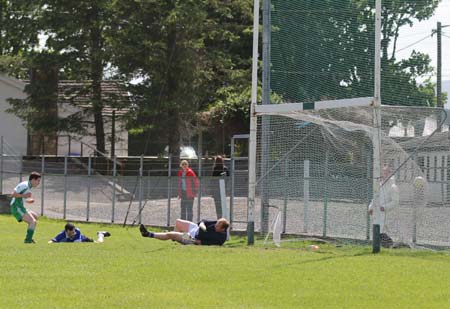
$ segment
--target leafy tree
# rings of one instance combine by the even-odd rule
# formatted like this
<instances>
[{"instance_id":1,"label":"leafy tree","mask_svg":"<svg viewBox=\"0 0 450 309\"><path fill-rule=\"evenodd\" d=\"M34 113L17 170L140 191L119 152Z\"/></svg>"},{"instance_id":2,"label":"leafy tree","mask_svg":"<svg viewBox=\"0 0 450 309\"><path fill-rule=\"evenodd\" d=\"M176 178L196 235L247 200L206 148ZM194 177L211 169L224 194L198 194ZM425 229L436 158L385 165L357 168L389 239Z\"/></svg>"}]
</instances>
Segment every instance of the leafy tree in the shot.
<instances>
[{"instance_id":1,"label":"leafy tree","mask_svg":"<svg viewBox=\"0 0 450 309\"><path fill-rule=\"evenodd\" d=\"M284 101L299 102L316 101L323 98L336 99L352 97L373 96L374 22L374 1L347 0L325 1L283 1L273 0L272 18L274 22L272 32L272 89L282 96ZM428 56L414 52L409 59L397 62L395 58L396 44L400 27L430 18L440 0L412 1L392 0L383 2L382 14L383 18L382 29L382 104L419 105L430 105L433 95L417 83L418 77L431 73L430 60ZM389 56L390 44L392 44L392 52Z\"/></svg>"},{"instance_id":2,"label":"leafy tree","mask_svg":"<svg viewBox=\"0 0 450 309\"><path fill-rule=\"evenodd\" d=\"M29 78L27 58L28 53L32 51L38 44L37 18L39 14L39 5L34 1L18 0L12 1L4 0L0 0L0 72L4 73L17 78Z\"/></svg>"},{"instance_id":3,"label":"leafy tree","mask_svg":"<svg viewBox=\"0 0 450 309\"><path fill-rule=\"evenodd\" d=\"M146 131L156 138L160 138L162 144L167 143L172 154L178 155L180 140L186 140L195 134L197 126L197 113L214 106L214 102L224 98L224 92L218 91L223 87L233 87L243 79L233 81L233 75L236 70L249 68L251 61L251 34L248 41L241 40L245 30L251 23L251 15L252 1L171 1L155 1L138 2L132 1L118 1L115 7L119 22L112 29L115 34L112 38L114 54L113 62L126 77L142 77L142 82L138 85L130 88L138 97L137 111L139 115L134 126Z\"/></svg>"},{"instance_id":4,"label":"leafy tree","mask_svg":"<svg viewBox=\"0 0 450 309\"><path fill-rule=\"evenodd\" d=\"M101 81L103 80L104 70L110 58L104 34L111 24L110 1L103 0L95 1L48 0L42 2L42 14L39 21L41 30L47 35L45 47L49 50L59 55L62 77L75 80L87 79L93 81L86 90L92 94L92 113L94 118L96 137L96 147L101 152L105 152L105 136L102 111L104 106L102 99Z\"/></svg>"}]
</instances>

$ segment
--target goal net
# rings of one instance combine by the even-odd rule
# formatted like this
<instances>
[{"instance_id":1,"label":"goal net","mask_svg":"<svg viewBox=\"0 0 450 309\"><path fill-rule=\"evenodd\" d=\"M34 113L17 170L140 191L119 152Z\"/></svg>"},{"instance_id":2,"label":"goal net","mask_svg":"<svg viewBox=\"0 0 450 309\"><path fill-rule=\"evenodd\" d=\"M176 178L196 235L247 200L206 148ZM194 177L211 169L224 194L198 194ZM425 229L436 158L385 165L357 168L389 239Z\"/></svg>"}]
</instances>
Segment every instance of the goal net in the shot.
<instances>
[{"instance_id":1,"label":"goal net","mask_svg":"<svg viewBox=\"0 0 450 309\"><path fill-rule=\"evenodd\" d=\"M283 215L283 232L289 234L302 234L364 240L370 239L372 223L381 224L381 232L387 234L397 243L447 244L449 234L444 227L446 221L450 219L450 213L447 207L448 190L434 185L447 177L447 155L439 154L437 147L448 147L448 132L438 132L439 122L447 117L442 109L381 106L382 123L380 157L380 205L385 212L368 214L373 197L373 136L376 132L373 127L373 112L371 106L333 108L302 111L277 111L274 105L267 113L262 108L258 113L257 170L257 203L260 216L256 219L262 232L266 230L280 210ZM263 137L265 130L268 135ZM281 110L284 106L278 105Z\"/></svg>"},{"instance_id":2,"label":"goal net","mask_svg":"<svg viewBox=\"0 0 450 309\"><path fill-rule=\"evenodd\" d=\"M282 233L339 237L360 240L370 240L372 223L380 224L382 233L386 234L397 243L415 244L448 245L450 233L445 227L450 217L447 186L449 157L447 153L449 146L448 132L444 125L447 117L443 109L424 107L412 107L411 105L427 106L427 97L411 97L413 83L396 84L400 75L394 74L395 60L387 59L388 43L381 16L382 7L387 16L396 12L388 3L381 7L381 0L359 1L344 0L332 1L262 0L262 91L261 104L257 104L255 75L253 76L252 115L250 134L249 197L249 222L264 235L273 231L271 224L280 212ZM254 38L254 73L255 69L255 38Z\"/></svg>"}]
</instances>

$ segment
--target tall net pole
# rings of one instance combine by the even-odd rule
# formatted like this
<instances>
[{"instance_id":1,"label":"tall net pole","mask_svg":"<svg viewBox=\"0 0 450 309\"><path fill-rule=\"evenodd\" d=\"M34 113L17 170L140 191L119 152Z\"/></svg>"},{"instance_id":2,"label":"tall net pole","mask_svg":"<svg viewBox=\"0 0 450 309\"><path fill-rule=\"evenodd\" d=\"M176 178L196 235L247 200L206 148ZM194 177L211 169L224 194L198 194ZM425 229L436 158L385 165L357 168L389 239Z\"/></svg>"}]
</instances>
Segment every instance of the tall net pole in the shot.
<instances>
[{"instance_id":1,"label":"tall net pole","mask_svg":"<svg viewBox=\"0 0 450 309\"><path fill-rule=\"evenodd\" d=\"M257 101L257 93L258 81L257 77L258 71L258 47L259 25L259 0L254 0L254 13L253 36L252 74L252 87L251 96L250 119L249 153L249 182L248 203L247 234L248 240L247 238L248 245L254 245L254 219L255 203L256 187L255 189L256 181L256 141L257 119L255 112L255 108Z\"/></svg>"},{"instance_id":2,"label":"tall net pole","mask_svg":"<svg viewBox=\"0 0 450 309\"><path fill-rule=\"evenodd\" d=\"M374 71L374 91L373 114L374 114L373 121L374 132L373 133L373 204L375 211L380 211L380 169L381 147L381 115L380 111L381 103L381 94L380 90L381 80L381 61L380 57L381 47L381 0L376 0L375 37L375 57L374 62L375 66ZM378 237L374 233L373 246L373 252L379 252L379 245L376 240Z\"/></svg>"}]
</instances>

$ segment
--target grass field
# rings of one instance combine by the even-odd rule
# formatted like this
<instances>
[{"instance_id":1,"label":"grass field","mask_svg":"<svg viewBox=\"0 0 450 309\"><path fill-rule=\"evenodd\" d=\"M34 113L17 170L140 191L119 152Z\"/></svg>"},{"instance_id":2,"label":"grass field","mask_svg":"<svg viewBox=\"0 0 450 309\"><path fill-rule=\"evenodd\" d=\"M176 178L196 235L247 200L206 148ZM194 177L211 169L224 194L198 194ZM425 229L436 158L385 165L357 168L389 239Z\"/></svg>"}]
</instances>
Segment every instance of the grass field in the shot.
<instances>
[{"instance_id":1,"label":"grass field","mask_svg":"<svg viewBox=\"0 0 450 309\"><path fill-rule=\"evenodd\" d=\"M47 244L48 240L62 230L65 222L41 218L35 237L37 244L23 244L26 225L15 221L12 216L1 215L0 223L0 308L93 308L128 307L153 308L204 307L257 308L373 308L382 306L388 308L446 308L450 302L450 252L415 251L408 249L383 250L381 254L373 255L369 247L328 244L320 244L319 251L310 251L307 246L311 243L299 241L284 243L282 248L264 246L260 240L254 247L247 247L245 239L235 236L223 247L183 246L169 241L165 242L141 237L137 228L85 223L76 224L85 235L94 237L97 230L108 230L113 235L103 243L59 244Z\"/></svg>"}]
</instances>

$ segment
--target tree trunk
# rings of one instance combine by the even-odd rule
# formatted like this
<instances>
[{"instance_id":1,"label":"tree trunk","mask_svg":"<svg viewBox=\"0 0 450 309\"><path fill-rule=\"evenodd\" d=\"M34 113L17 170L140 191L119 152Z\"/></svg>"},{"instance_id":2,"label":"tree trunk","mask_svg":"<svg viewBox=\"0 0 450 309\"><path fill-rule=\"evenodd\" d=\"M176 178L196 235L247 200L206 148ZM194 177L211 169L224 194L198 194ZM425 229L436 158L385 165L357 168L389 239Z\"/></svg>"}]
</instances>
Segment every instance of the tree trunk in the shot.
<instances>
[{"instance_id":1,"label":"tree trunk","mask_svg":"<svg viewBox=\"0 0 450 309\"><path fill-rule=\"evenodd\" d=\"M90 29L91 51L91 66L92 88L92 105L94 117L96 140L96 149L105 154L105 136L103 118L102 112L103 108L101 83L103 74L102 57L102 43L101 30L99 24L99 10L94 1L93 3L91 19L92 24Z\"/></svg>"},{"instance_id":2,"label":"tree trunk","mask_svg":"<svg viewBox=\"0 0 450 309\"><path fill-rule=\"evenodd\" d=\"M176 36L177 38L176 28L176 24L170 24L167 39L167 77L166 81L167 87L166 86L167 95L165 96L170 107L167 112L167 113L170 130L167 130L168 138L169 153L175 158L179 158L180 154L179 112L177 107L175 106L176 94L178 86L177 81L177 77L172 75L177 74L171 64L176 63L177 54Z\"/></svg>"}]
</instances>

